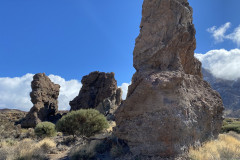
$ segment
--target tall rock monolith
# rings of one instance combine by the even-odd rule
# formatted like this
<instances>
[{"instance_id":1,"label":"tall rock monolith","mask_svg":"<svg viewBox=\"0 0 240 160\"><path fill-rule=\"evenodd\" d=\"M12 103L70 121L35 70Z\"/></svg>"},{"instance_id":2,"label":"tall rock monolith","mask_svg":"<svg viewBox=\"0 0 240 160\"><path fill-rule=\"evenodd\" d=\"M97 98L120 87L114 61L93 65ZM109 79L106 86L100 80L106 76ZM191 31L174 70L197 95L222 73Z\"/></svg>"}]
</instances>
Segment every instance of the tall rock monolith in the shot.
<instances>
[{"instance_id":1,"label":"tall rock monolith","mask_svg":"<svg viewBox=\"0 0 240 160\"><path fill-rule=\"evenodd\" d=\"M196 146L207 140L218 136L222 124L223 106L221 98L217 92L211 89L210 85L202 79L201 64L194 56L194 51L196 47L195 30L192 17L192 10L187 0L144 0L142 11L142 18L140 26L140 33L136 40L135 47L133 54L133 64L136 71L132 78L132 84L129 86L126 101L120 106L116 112L116 127L114 133L118 138L124 140L128 145L131 152L135 155L142 154L140 155L167 157L173 157L181 154L187 151L190 146Z\"/></svg>"},{"instance_id":2,"label":"tall rock monolith","mask_svg":"<svg viewBox=\"0 0 240 160\"><path fill-rule=\"evenodd\" d=\"M58 109L58 99L60 87L60 85L56 84L53 83L45 74L46 73L38 73L33 76L33 80L31 83L32 92L30 93L31 101L33 104L33 106L28 113L21 123L22 128L33 128L40 122L44 121L48 121L52 122L56 121Z\"/></svg>"},{"instance_id":3,"label":"tall rock monolith","mask_svg":"<svg viewBox=\"0 0 240 160\"><path fill-rule=\"evenodd\" d=\"M83 77L81 83L82 83L82 87L80 91L78 96L76 97L69 103L71 107L71 110L87 109L90 108L96 109L106 116L110 120L114 118L113 116L114 116L115 111L121 103L122 101L122 92L121 88L117 88L117 82L114 77L114 72L108 73L96 71L95 72L91 72L90 74Z\"/></svg>"}]
</instances>

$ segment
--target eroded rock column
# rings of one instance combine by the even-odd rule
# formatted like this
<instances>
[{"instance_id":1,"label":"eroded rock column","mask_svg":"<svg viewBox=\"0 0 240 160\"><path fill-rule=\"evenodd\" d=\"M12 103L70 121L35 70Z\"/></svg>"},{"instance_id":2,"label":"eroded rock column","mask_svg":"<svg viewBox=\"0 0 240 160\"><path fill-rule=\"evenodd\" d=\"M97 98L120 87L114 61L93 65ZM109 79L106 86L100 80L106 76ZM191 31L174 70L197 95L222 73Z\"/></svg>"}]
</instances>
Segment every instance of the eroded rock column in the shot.
<instances>
[{"instance_id":1,"label":"eroded rock column","mask_svg":"<svg viewBox=\"0 0 240 160\"><path fill-rule=\"evenodd\" d=\"M167 157L173 157L183 153L191 146L195 146L207 140L218 136L222 124L223 106L221 98L217 92L211 89L210 85L202 79L201 68L201 64L194 56L194 51L196 47L195 30L192 20L192 9L186 0L144 0L142 12L142 20L140 26L140 33L136 40L135 48L133 54L133 62L136 72L133 76L132 83L129 87L126 101L122 104L116 112L116 122L117 126L114 132L118 138L125 140L128 144L132 153L145 155Z\"/></svg>"},{"instance_id":2,"label":"eroded rock column","mask_svg":"<svg viewBox=\"0 0 240 160\"><path fill-rule=\"evenodd\" d=\"M38 73L33 76L33 80L31 84L32 92L30 93L31 101L33 104L33 106L25 118L21 123L21 126L25 128L35 127L39 122L46 121L54 122L55 121L57 117L56 117L58 110L58 99L60 87L60 85L56 84L53 83L45 74L46 73Z\"/></svg>"}]
</instances>

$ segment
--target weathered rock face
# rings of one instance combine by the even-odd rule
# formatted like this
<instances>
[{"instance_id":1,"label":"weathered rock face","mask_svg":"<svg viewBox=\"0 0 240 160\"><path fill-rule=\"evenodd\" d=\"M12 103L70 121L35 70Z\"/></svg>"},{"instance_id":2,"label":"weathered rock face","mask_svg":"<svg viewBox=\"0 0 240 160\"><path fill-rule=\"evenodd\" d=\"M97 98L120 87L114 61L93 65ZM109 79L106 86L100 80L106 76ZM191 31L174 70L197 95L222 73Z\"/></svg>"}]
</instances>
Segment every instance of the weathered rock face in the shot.
<instances>
[{"instance_id":1,"label":"weathered rock face","mask_svg":"<svg viewBox=\"0 0 240 160\"><path fill-rule=\"evenodd\" d=\"M103 114L109 117L110 119L114 113L116 109L121 103L122 99L121 100L122 93L121 89L117 87L117 82L114 77L114 73L107 73L101 72L95 71L97 72L93 72L88 75L83 77L81 82L83 86L82 87L78 96L76 97L70 102L71 110L77 110L82 109L93 108L98 110Z\"/></svg>"},{"instance_id":2,"label":"weathered rock face","mask_svg":"<svg viewBox=\"0 0 240 160\"><path fill-rule=\"evenodd\" d=\"M26 116L24 120L22 121L21 126L25 128L34 127L40 122L43 121L55 121L57 112L58 110L58 100L57 100L59 95L60 85L56 84L53 83L45 74L46 73L39 73L34 75L32 83L31 82L32 91L30 94L31 100L34 105Z\"/></svg>"},{"instance_id":3,"label":"weathered rock face","mask_svg":"<svg viewBox=\"0 0 240 160\"><path fill-rule=\"evenodd\" d=\"M140 35L136 40L136 45L134 51L134 66L137 71L133 76L132 83L129 87L126 101L120 106L116 112L116 123L115 134L121 139L125 140L128 144L132 153L145 155L167 157L173 157L183 153L191 146L199 145L203 141L216 137L221 129L223 110L223 106L221 98L217 92L211 89L210 85L202 79L201 68L201 64L198 60L194 58L194 50L196 46L195 33L194 25L192 23L192 9L186 0L144 0Z\"/></svg>"}]
</instances>

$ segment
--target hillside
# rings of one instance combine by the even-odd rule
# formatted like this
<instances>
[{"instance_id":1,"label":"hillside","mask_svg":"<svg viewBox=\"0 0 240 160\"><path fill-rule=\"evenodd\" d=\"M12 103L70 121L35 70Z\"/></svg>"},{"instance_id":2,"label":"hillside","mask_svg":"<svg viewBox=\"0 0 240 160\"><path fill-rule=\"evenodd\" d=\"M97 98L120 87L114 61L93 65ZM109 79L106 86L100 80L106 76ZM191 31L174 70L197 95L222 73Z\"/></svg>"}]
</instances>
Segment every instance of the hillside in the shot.
<instances>
[{"instance_id":1,"label":"hillside","mask_svg":"<svg viewBox=\"0 0 240 160\"><path fill-rule=\"evenodd\" d=\"M239 79L235 81L228 80L217 78L213 75L211 73L209 70L202 68L202 71L204 79L205 80L208 82L209 82L213 89L214 89L219 92L222 98L225 108L225 112L226 116L238 118L240 117L240 79Z\"/></svg>"}]
</instances>

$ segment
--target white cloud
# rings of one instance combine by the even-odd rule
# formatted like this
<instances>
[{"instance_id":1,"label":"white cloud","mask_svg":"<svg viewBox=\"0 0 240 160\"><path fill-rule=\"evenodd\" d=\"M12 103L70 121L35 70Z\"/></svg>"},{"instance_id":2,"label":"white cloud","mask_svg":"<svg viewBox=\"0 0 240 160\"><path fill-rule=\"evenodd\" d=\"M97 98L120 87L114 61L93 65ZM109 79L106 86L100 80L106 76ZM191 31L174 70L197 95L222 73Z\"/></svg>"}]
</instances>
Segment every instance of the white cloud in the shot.
<instances>
[{"instance_id":1,"label":"white cloud","mask_svg":"<svg viewBox=\"0 0 240 160\"><path fill-rule=\"evenodd\" d=\"M29 94L31 91L31 83L33 76L33 74L27 74L23 76L11 78L7 77L0 78L0 108L14 108L26 111L29 111L33 104L31 103ZM76 95L77 96L81 87L81 83L76 80L71 80L67 81L59 76L54 75L50 75L49 78L55 83L60 84L61 88L60 87L59 104L59 108L60 110L64 110L69 109L69 101L73 99Z\"/></svg>"},{"instance_id":2,"label":"white cloud","mask_svg":"<svg viewBox=\"0 0 240 160\"><path fill-rule=\"evenodd\" d=\"M228 35L226 35L226 39L232 40L232 41L238 45L239 48L240 44L240 25L236 28L235 28L234 32Z\"/></svg>"},{"instance_id":3,"label":"white cloud","mask_svg":"<svg viewBox=\"0 0 240 160\"><path fill-rule=\"evenodd\" d=\"M26 74L25 76L19 77L10 78L8 77L0 78L0 108L16 108L27 111L28 110L29 110L32 105L29 94L31 90L31 83L33 75L34 74Z\"/></svg>"},{"instance_id":4,"label":"white cloud","mask_svg":"<svg viewBox=\"0 0 240 160\"><path fill-rule=\"evenodd\" d=\"M231 27L231 23L229 22L226 23L218 28L215 26L212 27L207 29L208 32L212 34L213 38L215 39L215 43L223 42L226 39L230 40L237 44L238 48L240 45L240 24L237 28L236 27L232 33L226 35L226 31Z\"/></svg>"},{"instance_id":5,"label":"white cloud","mask_svg":"<svg viewBox=\"0 0 240 160\"><path fill-rule=\"evenodd\" d=\"M79 93L80 89L82 86L82 84L77 80L71 80L67 81L63 78L59 76L53 75L49 75L49 78L55 83L60 85L60 93L58 98L59 104L59 109L62 110L68 110L70 109L69 102L70 101L74 99Z\"/></svg>"},{"instance_id":6,"label":"white cloud","mask_svg":"<svg viewBox=\"0 0 240 160\"><path fill-rule=\"evenodd\" d=\"M202 63L203 67L210 70L213 74L215 76L219 78L221 78L229 80L235 80L239 78L240 78L240 49L235 49L228 51L224 49L219 49L221 50L212 50L208 52L205 54L195 54L195 58L196 56Z\"/></svg>"},{"instance_id":7,"label":"white cloud","mask_svg":"<svg viewBox=\"0 0 240 160\"><path fill-rule=\"evenodd\" d=\"M228 22L218 28L215 26L212 27L207 29L208 32L212 33L212 35L216 42L223 42L224 40L226 31L230 28L231 24L232 23Z\"/></svg>"},{"instance_id":8,"label":"white cloud","mask_svg":"<svg viewBox=\"0 0 240 160\"><path fill-rule=\"evenodd\" d=\"M125 100L127 95L128 89L128 85L129 87L130 83L122 83L122 85L118 87L121 88L123 92L122 97L123 100Z\"/></svg>"}]
</instances>

